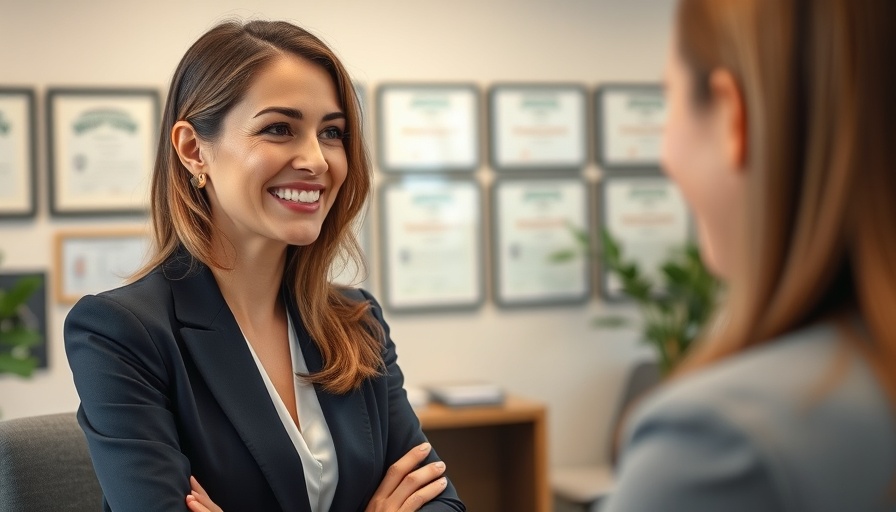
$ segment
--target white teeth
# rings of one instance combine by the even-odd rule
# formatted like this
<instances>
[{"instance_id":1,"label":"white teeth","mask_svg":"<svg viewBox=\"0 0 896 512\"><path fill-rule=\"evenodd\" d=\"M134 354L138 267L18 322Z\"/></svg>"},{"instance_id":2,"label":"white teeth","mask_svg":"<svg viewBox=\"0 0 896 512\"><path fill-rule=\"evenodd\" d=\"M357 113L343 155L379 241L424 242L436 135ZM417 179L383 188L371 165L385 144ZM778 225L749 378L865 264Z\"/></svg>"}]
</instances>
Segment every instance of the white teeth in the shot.
<instances>
[{"instance_id":1,"label":"white teeth","mask_svg":"<svg viewBox=\"0 0 896 512\"><path fill-rule=\"evenodd\" d=\"M318 201L320 197L320 190L303 190L279 188L274 190L274 194L281 199L295 202L310 203L314 203Z\"/></svg>"}]
</instances>

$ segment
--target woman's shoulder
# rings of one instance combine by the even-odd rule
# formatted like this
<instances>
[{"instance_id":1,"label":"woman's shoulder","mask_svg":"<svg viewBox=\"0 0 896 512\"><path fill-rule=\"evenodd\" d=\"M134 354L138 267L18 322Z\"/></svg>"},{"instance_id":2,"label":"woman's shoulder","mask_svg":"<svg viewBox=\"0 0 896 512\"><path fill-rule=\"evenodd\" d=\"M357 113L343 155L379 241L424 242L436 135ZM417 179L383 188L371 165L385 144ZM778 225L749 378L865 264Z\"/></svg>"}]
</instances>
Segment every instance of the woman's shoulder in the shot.
<instances>
[{"instance_id":1,"label":"woman's shoulder","mask_svg":"<svg viewBox=\"0 0 896 512\"><path fill-rule=\"evenodd\" d=\"M163 300L166 295L170 295L170 284L161 267L157 267L146 274L121 286L98 293L95 296L116 302L137 303L147 304L147 301L156 301Z\"/></svg>"},{"instance_id":2,"label":"woman's shoulder","mask_svg":"<svg viewBox=\"0 0 896 512\"><path fill-rule=\"evenodd\" d=\"M793 413L794 419L805 417L813 411L839 406L854 411L856 407L867 407L871 413L887 403L884 393L876 381L868 364L858 352L849 348L836 328L830 325L814 325L726 359L693 374L685 376L658 390L643 407L661 410L669 405L704 404L725 412L731 407L754 402L764 408L785 408Z\"/></svg>"},{"instance_id":3,"label":"woman's shoulder","mask_svg":"<svg viewBox=\"0 0 896 512\"><path fill-rule=\"evenodd\" d=\"M121 314L131 315L143 319L143 323L152 323L156 320L161 321L164 316L163 312L173 309L173 297L170 280L160 266L139 278L122 286L94 294L84 296L79 299L67 316L85 316L102 318L106 316Z\"/></svg>"},{"instance_id":4,"label":"woman's shoulder","mask_svg":"<svg viewBox=\"0 0 896 512\"><path fill-rule=\"evenodd\" d=\"M719 433L734 435L753 450L782 487L798 493L810 489L814 492L828 485L832 491L846 485L851 491L881 489L896 471L896 422L890 404L867 363L857 352L848 349L836 327L817 325L793 333L670 383L646 398L634 413L626 434L627 444L637 443L639 437L661 435L665 432L708 432L710 438ZM845 476L842 468L859 468ZM837 501L834 494L827 499Z\"/></svg>"}]
</instances>

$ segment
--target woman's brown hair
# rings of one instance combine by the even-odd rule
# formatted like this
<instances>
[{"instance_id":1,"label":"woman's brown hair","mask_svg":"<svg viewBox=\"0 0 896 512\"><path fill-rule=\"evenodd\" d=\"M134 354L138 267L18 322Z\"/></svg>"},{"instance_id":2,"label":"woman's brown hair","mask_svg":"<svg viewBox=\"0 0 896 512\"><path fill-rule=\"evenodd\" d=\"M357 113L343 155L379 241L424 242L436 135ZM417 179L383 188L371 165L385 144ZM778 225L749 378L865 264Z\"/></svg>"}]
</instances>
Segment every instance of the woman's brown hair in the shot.
<instances>
[{"instance_id":1,"label":"woman's brown hair","mask_svg":"<svg viewBox=\"0 0 896 512\"><path fill-rule=\"evenodd\" d=\"M727 299L718 324L680 367L681 372L691 371L840 311L857 312L868 329L868 340L852 344L865 354L892 403L896 408L896 325L892 321L896 298L896 183L896 71L892 59L896 52L896 2L885 0L681 0L677 16L678 50L693 74L695 108L712 101L708 78L714 69L726 69L734 75L742 91L747 113L747 198L738 261L733 262Z\"/></svg>"},{"instance_id":2,"label":"woman's brown hair","mask_svg":"<svg viewBox=\"0 0 896 512\"><path fill-rule=\"evenodd\" d=\"M184 55L173 76L163 114L152 183L151 204L155 249L153 257L135 276L145 275L168 259L182 246L198 261L210 267L225 268L213 255L211 210L203 192L189 185L191 174L183 165L173 147L170 134L174 123L184 120L191 124L202 139L214 142L220 134L224 117L243 97L259 70L281 55L291 54L318 64L332 77L346 120L345 150L348 164L347 176L323 224L318 239L306 247L288 247L284 279L297 304L303 324L322 352L325 368L307 378L333 392L348 393L363 381L382 372L382 329L369 312L370 304L350 300L328 278L333 262L347 255L363 266L358 245L351 228L353 220L364 210L371 187L371 170L366 148L361 137L362 125L359 103L349 75L336 56L320 39L301 28L286 22L252 21L245 23L231 21L219 24L199 38Z\"/></svg>"}]
</instances>

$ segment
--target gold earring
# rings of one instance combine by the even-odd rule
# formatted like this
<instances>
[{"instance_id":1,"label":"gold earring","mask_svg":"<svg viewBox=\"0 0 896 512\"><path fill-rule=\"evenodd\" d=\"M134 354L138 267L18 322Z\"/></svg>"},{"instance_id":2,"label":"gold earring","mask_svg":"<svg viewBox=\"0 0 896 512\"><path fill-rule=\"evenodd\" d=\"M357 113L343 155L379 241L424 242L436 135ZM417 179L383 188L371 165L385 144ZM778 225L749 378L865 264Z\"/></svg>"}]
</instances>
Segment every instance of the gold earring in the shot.
<instances>
[{"instance_id":1,"label":"gold earring","mask_svg":"<svg viewBox=\"0 0 896 512\"><path fill-rule=\"evenodd\" d=\"M207 182L207 178L205 173L200 173L197 175L195 175L190 178L190 182L193 187L197 189L201 189L205 187Z\"/></svg>"}]
</instances>

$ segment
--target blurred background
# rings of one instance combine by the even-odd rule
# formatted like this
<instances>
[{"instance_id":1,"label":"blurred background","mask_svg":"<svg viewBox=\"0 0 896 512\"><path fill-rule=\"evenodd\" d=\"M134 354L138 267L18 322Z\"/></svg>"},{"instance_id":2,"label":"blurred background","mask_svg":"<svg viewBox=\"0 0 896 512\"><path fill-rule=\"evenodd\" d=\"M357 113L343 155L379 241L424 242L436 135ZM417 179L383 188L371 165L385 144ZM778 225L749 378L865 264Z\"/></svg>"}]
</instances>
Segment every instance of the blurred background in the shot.
<instances>
[{"instance_id":1,"label":"blurred background","mask_svg":"<svg viewBox=\"0 0 896 512\"><path fill-rule=\"evenodd\" d=\"M497 82L574 82L591 92L605 82L660 82L674 3L668 0L397 0L320 2L259 0L170 0L138 1L0 0L0 87L29 87L36 92L38 214L25 220L0 220L0 272L44 272L47 276L47 366L29 379L0 374L0 408L4 419L76 409L78 401L63 350L62 325L70 306L54 300L55 238L60 231L145 227L145 217L52 217L48 208L45 93L48 87L133 87L158 89L163 99L169 80L181 55L198 36L225 17L285 19L310 29L333 47L365 94L365 103L372 106L378 85L389 82L461 82L476 85L483 101L488 87ZM606 460L608 431L625 378L633 362L653 355L640 341L637 329L597 329L591 324L594 316L609 311L627 313L630 307L604 303L594 291L586 304L505 310L496 306L487 283L485 303L473 311L387 315L408 385L417 386L433 382L479 380L496 383L509 393L544 403L548 414L548 460L550 467ZM382 295L379 225L370 221L370 277L367 284L375 294ZM495 178L482 145L483 161L473 178L485 189ZM581 178L596 184L602 175L592 151ZM369 219L379 218L375 199ZM378 184L387 177L377 169Z\"/></svg>"}]
</instances>

